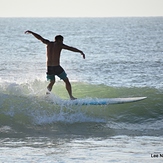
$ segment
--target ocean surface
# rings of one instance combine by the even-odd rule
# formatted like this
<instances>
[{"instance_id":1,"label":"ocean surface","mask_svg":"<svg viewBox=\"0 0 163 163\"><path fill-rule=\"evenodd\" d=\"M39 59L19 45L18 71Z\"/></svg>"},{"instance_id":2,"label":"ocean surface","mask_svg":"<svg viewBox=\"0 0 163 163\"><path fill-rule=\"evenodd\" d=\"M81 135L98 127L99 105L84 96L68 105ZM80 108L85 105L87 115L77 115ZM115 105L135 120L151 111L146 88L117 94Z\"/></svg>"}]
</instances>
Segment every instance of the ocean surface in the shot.
<instances>
[{"instance_id":1,"label":"ocean surface","mask_svg":"<svg viewBox=\"0 0 163 163\"><path fill-rule=\"evenodd\" d=\"M0 109L0 162L45 163L92 163L97 162L103 163L107 162L134 163L141 162L158 163L163 161L163 17L154 17L138 18L133 18L0 18ZM87 106L75 105L77 106L59 104L55 105L52 101L69 98L63 82L58 77L52 92L48 97L45 93L48 82L46 79L46 46L31 35L23 34L27 30L31 30L39 34L46 39L53 40L56 35L60 34L64 36L64 43L82 50L86 55L85 61L80 54L64 50L62 51L61 60L61 65L65 70L71 82L74 96L78 98L109 98L134 97L147 96L145 100L133 103L102 106Z\"/></svg>"}]
</instances>

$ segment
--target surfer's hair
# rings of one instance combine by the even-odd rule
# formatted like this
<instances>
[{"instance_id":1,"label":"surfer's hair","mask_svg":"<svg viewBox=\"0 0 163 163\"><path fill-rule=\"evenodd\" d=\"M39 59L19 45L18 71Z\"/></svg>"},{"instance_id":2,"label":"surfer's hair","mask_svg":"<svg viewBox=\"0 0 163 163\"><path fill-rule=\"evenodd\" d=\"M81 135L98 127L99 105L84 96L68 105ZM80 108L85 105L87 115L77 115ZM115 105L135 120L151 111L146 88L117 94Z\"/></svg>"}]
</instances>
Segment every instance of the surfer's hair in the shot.
<instances>
[{"instance_id":1,"label":"surfer's hair","mask_svg":"<svg viewBox=\"0 0 163 163\"><path fill-rule=\"evenodd\" d=\"M63 41L63 36L62 35L59 35L55 36L55 41L61 41L59 40Z\"/></svg>"}]
</instances>

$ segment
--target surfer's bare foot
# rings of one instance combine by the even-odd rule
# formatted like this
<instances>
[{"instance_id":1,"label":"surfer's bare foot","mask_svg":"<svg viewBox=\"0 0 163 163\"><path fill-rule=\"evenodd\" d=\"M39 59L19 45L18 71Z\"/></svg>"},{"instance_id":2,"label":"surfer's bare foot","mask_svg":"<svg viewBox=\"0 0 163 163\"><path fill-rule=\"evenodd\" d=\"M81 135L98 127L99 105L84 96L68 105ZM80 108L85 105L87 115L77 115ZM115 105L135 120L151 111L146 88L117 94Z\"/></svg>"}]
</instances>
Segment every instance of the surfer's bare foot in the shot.
<instances>
[{"instance_id":1,"label":"surfer's bare foot","mask_svg":"<svg viewBox=\"0 0 163 163\"><path fill-rule=\"evenodd\" d=\"M49 95L51 93L48 91L47 90L46 95Z\"/></svg>"},{"instance_id":2,"label":"surfer's bare foot","mask_svg":"<svg viewBox=\"0 0 163 163\"><path fill-rule=\"evenodd\" d=\"M51 88L50 83L48 87L47 85L47 90L50 92L52 90L52 86Z\"/></svg>"},{"instance_id":3,"label":"surfer's bare foot","mask_svg":"<svg viewBox=\"0 0 163 163\"><path fill-rule=\"evenodd\" d=\"M50 93L50 91L48 87L47 88L46 95L49 95Z\"/></svg>"},{"instance_id":4,"label":"surfer's bare foot","mask_svg":"<svg viewBox=\"0 0 163 163\"><path fill-rule=\"evenodd\" d=\"M72 96L72 97L69 98L72 100L76 100L78 98L76 98Z\"/></svg>"}]
</instances>

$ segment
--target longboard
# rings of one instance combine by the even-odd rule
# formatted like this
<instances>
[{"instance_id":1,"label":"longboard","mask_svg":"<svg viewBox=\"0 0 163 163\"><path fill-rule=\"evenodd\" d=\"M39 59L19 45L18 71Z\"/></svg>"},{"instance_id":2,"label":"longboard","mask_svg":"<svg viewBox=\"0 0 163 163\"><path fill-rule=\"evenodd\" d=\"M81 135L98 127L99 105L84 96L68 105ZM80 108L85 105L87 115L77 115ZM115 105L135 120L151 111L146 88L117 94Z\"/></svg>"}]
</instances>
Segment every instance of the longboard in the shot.
<instances>
[{"instance_id":1,"label":"longboard","mask_svg":"<svg viewBox=\"0 0 163 163\"><path fill-rule=\"evenodd\" d=\"M101 98L103 99L95 98L87 98L83 99L69 100L62 100L58 103L62 103L64 105L106 105L117 104L121 104L135 102L143 100L147 98L148 97L133 97L129 98Z\"/></svg>"}]
</instances>

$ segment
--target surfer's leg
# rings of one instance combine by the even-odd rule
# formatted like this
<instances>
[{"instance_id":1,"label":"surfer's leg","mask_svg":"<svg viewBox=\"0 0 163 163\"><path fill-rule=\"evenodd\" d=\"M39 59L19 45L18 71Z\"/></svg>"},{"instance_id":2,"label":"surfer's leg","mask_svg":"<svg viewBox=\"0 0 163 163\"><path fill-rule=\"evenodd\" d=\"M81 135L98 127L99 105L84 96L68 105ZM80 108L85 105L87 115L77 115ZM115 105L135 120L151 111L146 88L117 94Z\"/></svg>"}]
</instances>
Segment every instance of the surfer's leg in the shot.
<instances>
[{"instance_id":1,"label":"surfer's leg","mask_svg":"<svg viewBox=\"0 0 163 163\"><path fill-rule=\"evenodd\" d=\"M50 82L48 86L47 87L48 91L51 91L54 84L55 84L55 80L50 80Z\"/></svg>"},{"instance_id":2,"label":"surfer's leg","mask_svg":"<svg viewBox=\"0 0 163 163\"><path fill-rule=\"evenodd\" d=\"M75 100L76 98L72 96L72 92L71 83L70 83L68 78L67 77L63 80L65 83L65 85L71 100Z\"/></svg>"},{"instance_id":3,"label":"surfer's leg","mask_svg":"<svg viewBox=\"0 0 163 163\"><path fill-rule=\"evenodd\" d=\"M51 75L47 74L47 80L50 80L50 82L48 86L47 85L47 90L48 90L47 94L49 94L52 89L53 86L55 82L55 75Z\"/></svg>"}]
</instances>

